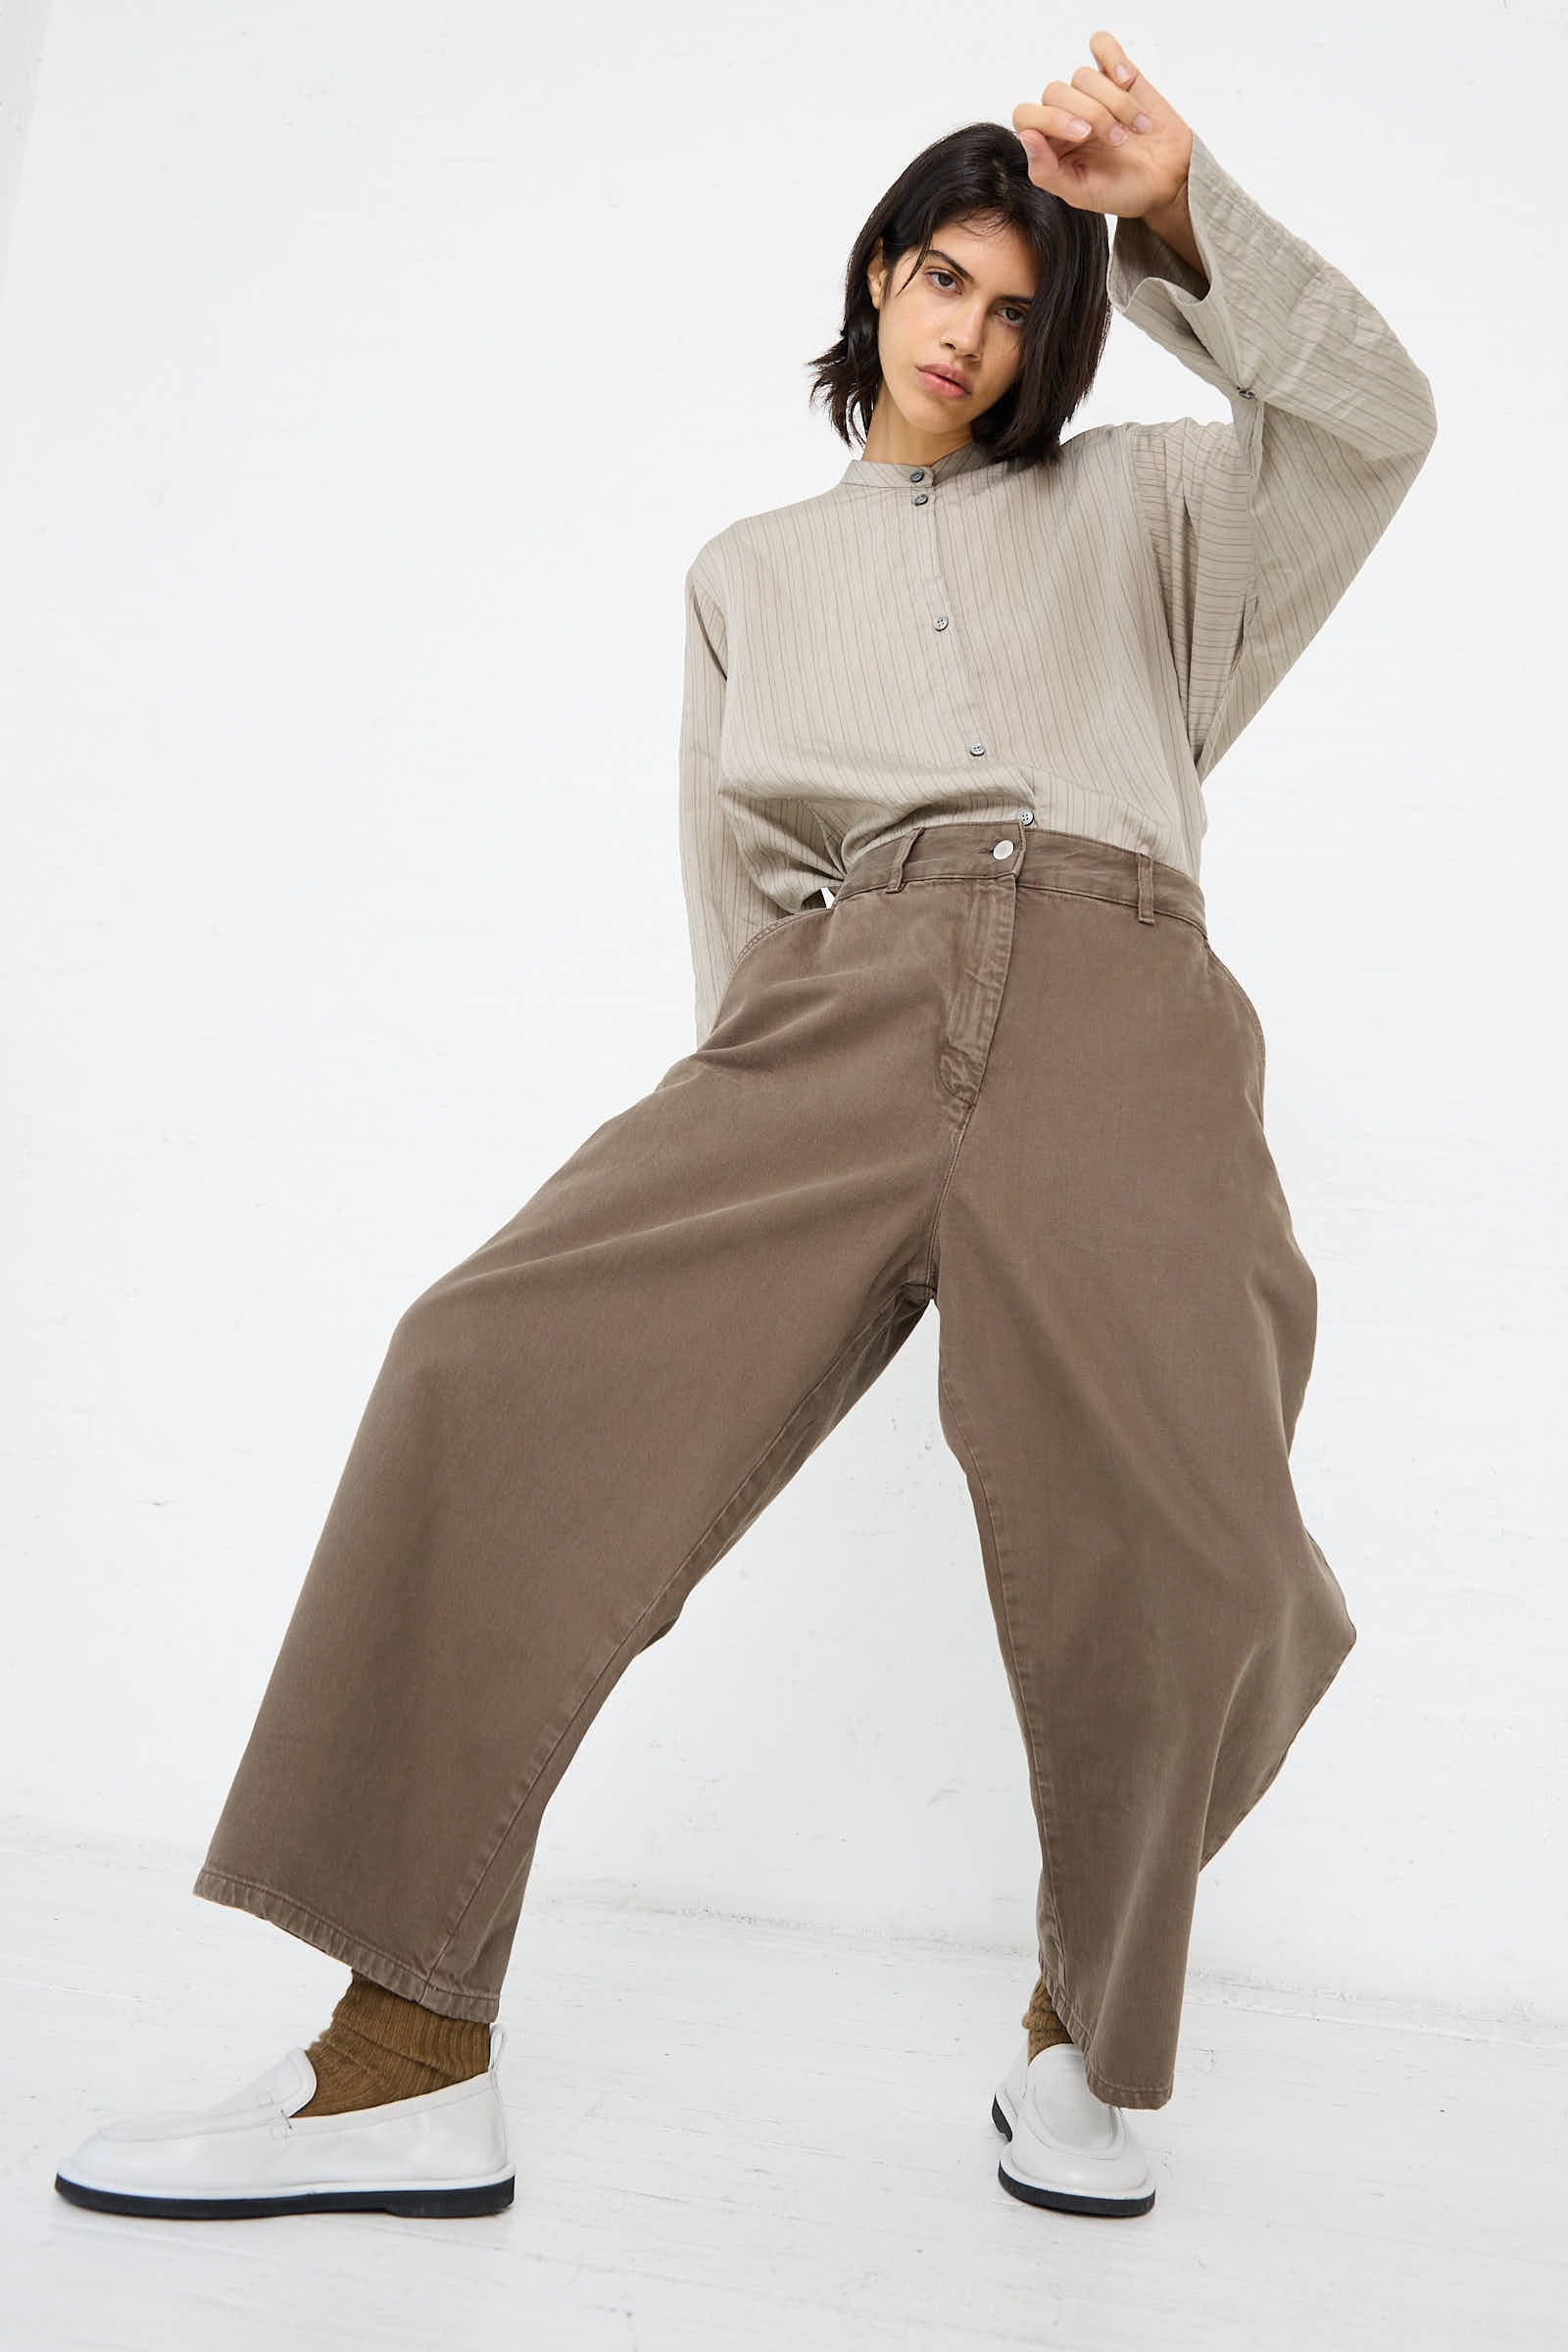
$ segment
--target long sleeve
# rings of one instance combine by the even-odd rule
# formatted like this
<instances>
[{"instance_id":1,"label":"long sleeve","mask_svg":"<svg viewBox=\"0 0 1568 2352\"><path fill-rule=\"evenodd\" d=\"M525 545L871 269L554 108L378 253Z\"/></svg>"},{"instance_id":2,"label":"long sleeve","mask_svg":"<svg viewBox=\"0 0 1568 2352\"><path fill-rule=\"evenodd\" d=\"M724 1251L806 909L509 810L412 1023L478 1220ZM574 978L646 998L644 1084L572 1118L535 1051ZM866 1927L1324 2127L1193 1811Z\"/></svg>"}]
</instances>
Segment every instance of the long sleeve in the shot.
<instances>
[{"instance_id":1,"label":"long sleeve","mask_svg":"<svg viewBox=\"0 0 1568 2352\"><path fill-rule=\"evenodd\" d=\"M701 553L687 571L684 586L686 626L679 757L679 849L694 978L694 1012L697 1044L701 1044L711 1028L727 978L746 943L780 914L780 907L760 889L743 858L718 799L721 731L726 670L724 616L712 590L699 579Z\"/></svg>"},{"instance_id":2,"label":"long sleeve","mask_svg":"<svg viewBox=\"0 0 1568 2352\"><path fill-rule=\"evenodd\" d=\"M1117 220L1105 288L1112 305L1231 399L1230 421L1176 420L1124 427L1139 506L1152 550L1193 758L1200 781L1255 713L1328 617L1400 505L1436 436L1432 386L1376 310L1340 271L1256 204L1194 133L1187 205L1208 284L1142 220Z\"/></svg>"}]
</instances>

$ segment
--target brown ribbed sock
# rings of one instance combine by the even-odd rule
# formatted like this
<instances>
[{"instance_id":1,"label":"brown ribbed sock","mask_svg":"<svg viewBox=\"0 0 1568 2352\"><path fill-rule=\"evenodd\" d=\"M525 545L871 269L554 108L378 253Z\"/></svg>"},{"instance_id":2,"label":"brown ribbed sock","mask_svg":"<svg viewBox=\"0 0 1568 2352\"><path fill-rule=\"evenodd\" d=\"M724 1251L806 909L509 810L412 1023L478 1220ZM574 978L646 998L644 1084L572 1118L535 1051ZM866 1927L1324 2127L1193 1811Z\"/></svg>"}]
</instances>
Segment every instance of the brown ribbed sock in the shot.
<instances>
[{"instance_id":1,"label":"brown ribbed sock","mask_svg":"<svg viewBox=\"0 0 1568 2352\"><path fill-rule=\"evenodd\" d=\"M484 2072L489 2065L490 2028L486 2023L451 2018L387 1989L355 1971L325 2032L309 2045L307 2053L317 2073L318 2089L298 2114L305 2117L350 2111L429 2092Z\"/></svg>"},{"instance_id":2,"label":"brown ribbed sock","mask_svg":"<svg viewBox=\"0 0 1568 2352\"><path fill-rule=\"evenodd\" d=\"M1037 1982L1028 2006L1020 2022L1029 2032L1028 2059L1031 2063L1042 2049L1062 2042L1070 2042L1073 2037L1054 2009L1042 1976Z\"/></svg>"}]
</instances>

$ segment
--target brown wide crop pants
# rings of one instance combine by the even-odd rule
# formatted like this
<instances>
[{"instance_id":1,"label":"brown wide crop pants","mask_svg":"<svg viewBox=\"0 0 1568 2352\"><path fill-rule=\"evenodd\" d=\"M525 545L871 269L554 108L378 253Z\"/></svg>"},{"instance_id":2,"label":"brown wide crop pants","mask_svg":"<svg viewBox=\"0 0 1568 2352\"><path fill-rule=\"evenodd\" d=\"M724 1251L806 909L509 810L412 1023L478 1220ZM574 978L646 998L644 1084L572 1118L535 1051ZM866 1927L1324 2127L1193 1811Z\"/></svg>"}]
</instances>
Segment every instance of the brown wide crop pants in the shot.
<instances>
[{"instance_id":1,"label":"brown wide crop pants","mask_svg":"<svg viewBox=\"0 0 1568 2352\"><path fill-rule=\"evenodd\" d=\"M1148 854L1036 827L1019 819L929 823L853 860L836 901L780 918L744 949L706 1040L587 1139L503 1227L409 1304L394 1329L193 1892L261 1916L391 1988L456 2018L494 2020L545 1807L585 1733L631 1660L672 1628L689 1594L889 1363L933 1298L939 1306L939 1423L966 1480L1039 1829L1038 1953L1041 1975L1102 2100L1155 2108L1170 2098L1198 1875L1264 1791L1356 1639L1340 1585L1300 1515L1288 1458L1315 1347L1317 1285L1296 1238L1263 1125L1264 1043L1254 1008L1209 947L1200 886Z\"/></svg>"}]
</instances>

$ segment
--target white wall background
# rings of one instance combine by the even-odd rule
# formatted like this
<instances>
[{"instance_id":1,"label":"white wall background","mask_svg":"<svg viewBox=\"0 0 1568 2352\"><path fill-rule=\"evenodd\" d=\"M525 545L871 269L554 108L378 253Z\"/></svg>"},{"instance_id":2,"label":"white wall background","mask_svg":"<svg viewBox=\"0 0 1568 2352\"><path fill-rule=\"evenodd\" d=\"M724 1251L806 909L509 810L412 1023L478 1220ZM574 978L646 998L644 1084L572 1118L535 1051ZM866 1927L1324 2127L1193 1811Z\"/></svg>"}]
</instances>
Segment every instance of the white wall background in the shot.
<instances>
[{"instance_id":1,"label":"white wall background","mask_svg":"<svg viewBox=\"0 0 1568 2352\"><path fill-rule=\"evenodd\" d=\"M843 258L868 205L919 145L1085 63L1093 24L1008 3L961 24L946 8L546 10L14 0L3 25L8 275L0 317L0 748L5 787L7 1619L0 1730L8 1802L30 1817L205 1845L396 1314L688 1047L690 991L674 835L682 569L728 519L827 487L850 454L805 405L806 360L835 333ZM1320 1351L1295 1452L1304 1513L1345 1585L1361 1641L1277 1784L1201 1882L1194 1973L1239 1985L1542 2025L1564 2016L1562 1339L1561 470L1540 433L1559 395L1561 180L1551 138L1519 136L1521 95L1561 81L1563 20L1542 8L1422 15L1332 5L1309 27L1203 0L1184 17L1113 17L1113 29L1238 177L1367 291L1434 379L1441 437L1403 513L1332 621L1213 778L1203 878L1216 943L1259 1004L1270 1037L1269 1134L1320 1289ZM570 1878L652 1898L1013 1948L1033 1981L1034 1825L964 1487L937 1427L934 1310L899 1360L612 1694L551 1806L530 1900ZM1217 395L1121 321L1082 426L1120 415L1225 414Z\"/></svg>"}]
</instances>

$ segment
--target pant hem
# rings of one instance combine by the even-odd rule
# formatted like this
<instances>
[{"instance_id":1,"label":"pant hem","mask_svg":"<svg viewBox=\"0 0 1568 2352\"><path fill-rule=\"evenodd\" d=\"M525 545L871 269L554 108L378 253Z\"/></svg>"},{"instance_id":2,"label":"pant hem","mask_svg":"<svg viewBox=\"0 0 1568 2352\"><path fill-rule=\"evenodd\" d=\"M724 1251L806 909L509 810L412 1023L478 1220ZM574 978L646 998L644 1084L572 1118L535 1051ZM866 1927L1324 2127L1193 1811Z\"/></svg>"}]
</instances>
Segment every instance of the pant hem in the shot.
<instances>
[{"instance_id":1,"label":"pant hem","mask_svg":"<svg viewBox=\"0 0 1568 2352\"><path fill-rule=\"evenodd\" d=\"M191 1891L202 1898L247 1912L307 1942L386 1988L452 2018L492 2024L499 2015L499 1994L475 1991L434 1980L429 1972L382 1949L368 1939L269 1885L204 1863L193 1881Z\"/></svg>"},{"instance_id":2,"label":"pant hem","mask_svg":"<svg viewBox=\"0 0 1568 2352\"><path fill-rule=\"evenodd\" d=\"M1088 2045L1093 2038L1093 2030L1064 1991L1058 1992L1052 1984L1043 1959L1038 1965L1038 1975L1053 2008L1083 2059L1087 2083L1096 2096L1105 2102L1126 2107L1154 2108L1166 2104L1173 2094L1173 2078L1147 2083L1125 2083L1106 2076L1088 2054Z\"/></svg>"},{"instance_id":3,"label":"pant hem","mask_svg":"<svg viewBox=\"0 0 1568 2352\"><path fill-rule=\"evenodd\" d=\"M1170 2100L1173 2090L1172 2082L1134 2084L1119 2083L1106 2076L1084 2054L1085 2077L1089 2087L1096 2097L1106 2103L1128 2108L1151 2109L1161 2107Z\"/></svg>"}]
</instances>

